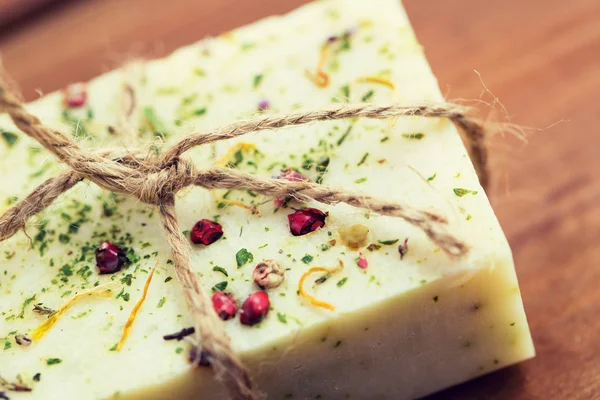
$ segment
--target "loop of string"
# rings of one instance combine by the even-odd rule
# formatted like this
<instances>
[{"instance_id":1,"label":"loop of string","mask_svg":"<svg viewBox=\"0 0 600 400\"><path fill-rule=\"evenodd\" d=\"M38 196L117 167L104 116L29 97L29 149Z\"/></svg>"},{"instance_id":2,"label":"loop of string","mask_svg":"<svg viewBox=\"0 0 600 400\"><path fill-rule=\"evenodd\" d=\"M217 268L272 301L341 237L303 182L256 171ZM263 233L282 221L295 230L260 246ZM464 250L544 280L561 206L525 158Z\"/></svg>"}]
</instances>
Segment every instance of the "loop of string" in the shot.
<instances>
[{"instance_id":1,"label":"loop of string","mask_svg":"<svg viewBox=\"0 0 600 400\"><path fill-rule=\"evenodd\" d=\"M352 118L366 118L383 119L411 116L450 119L463 135L483 188L488 184L487 157L484 129L479 120L470 117L467 108L452 104L419 105L413 106L340 105L320 110L293 113L280 116L262 116L251 120L238 122L215 130L188 135L161 155L141 156L135 151L114 159L114 151L93 152L82 148L72 139L57 131L44 126L38 118L28 112L19 98L11 93L0 79L0 113L7 113L20 130L38 142L71 169L59 176L45 181L27 196L0 215L0 241L7 239L26 226L28 219L50 206L55 199L85 179L113 192L136 196L141 201L159 207L164 232L173 254L175 274L184 291L185 300L194 320L195 333L190 358L196 365L210 363L217 378L224 383L233 399L257 399L247 371L234 352L220 320L214 311L209 296L189 266L190 246L180 229L175 211L174 195L186 186L195 185L210 189L250 190L274 198L292 197L302 202L313 200L327 204L344 203L380 214L401 218L420 229L437 245L451 257L458 257L467 254L468 246L448 231L446 218L436 213L350 191L309 182L291 182L284 180L262 178L231 169L218 168L196 171L191 161L182 155L195 146L236 137L252 132L325 120Z\"/></svg>"}]
</instances>

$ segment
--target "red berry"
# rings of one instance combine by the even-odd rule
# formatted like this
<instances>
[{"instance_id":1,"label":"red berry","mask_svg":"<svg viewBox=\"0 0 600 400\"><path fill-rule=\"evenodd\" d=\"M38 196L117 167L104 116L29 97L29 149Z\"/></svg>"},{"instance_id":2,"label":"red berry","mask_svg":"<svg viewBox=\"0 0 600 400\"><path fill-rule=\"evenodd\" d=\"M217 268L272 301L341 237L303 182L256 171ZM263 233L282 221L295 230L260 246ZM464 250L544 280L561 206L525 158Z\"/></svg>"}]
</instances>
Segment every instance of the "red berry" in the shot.
<instances>
[{"instance_id":1,"label":"red berry","mask_svg":"<svg viewBox=\"0 0 600 400\"><path fill-rule=\"evenodd\" d=\"M291 182L298 182L309 181L311 180L304 176L300 173L290 168L282 169L280 175L275 178L287 180ZM276 211L280 208L285 207L293 198L288 196L284 198L274 200L274 204Z\"/></svg>"},{"instance_id":2,"label":"red berry","mask_svg":"<svg viewBox=\"0 0 600 400\"><path fill-rule=\"evenodd\" d=\"M319 210L314 208L307 208L298 210L293 213L288 215L288 219L291 233L295 236L299 236L307 234L314 231L319 228L324 227L327 214L326 214Z\"/></svg>"},{"instance_id":3,"label":"red berry","mask_svg":"<svg viewBox=\"0 0 600 400\"><path fill-rule=\"evenodd\" d=\"M120 270L126 258L123 252L115 245L105 240L96 250L96 264L99 270L100 274L109 274L114 273Z\"/></svg>"},{"instance_id":4,"label":"red berry","mask_svg":"<svg viewBox=\"0 0 600 400\"><path fill-rule=\"evenodd\" d=\"M235 299L230 295L226 294L222 292L217 292L213 294L212 299L213 306L215 311L219 316L223 320L227 320L233 318L237 312L237 305Z\"/></svg>"},{"instance_id":5,"label":"red berry","mask_svg":"<svg viewBox=\"0 0 600 400\"><path fill-rule=\"evenodd\" d=\"M220 239L223 235L222 225L206 219L202 219L195 224L190 233L190 238L193 243L198 244L209 245Z\"/></svg>"},{"instance_id":6,"label":"red berry","mask_svg":"<svg viewBox=\"0 0 600 400\"><path fill-rule=\"evenodd\" d=\"M262 321L267 314L269 309L270 303L267 293L260 291L251 294L244 302L240 311L240 320L242 324L251 326L257 324Z\"/></svg>"},{"instance_id":7,"label":"red berry","mask_svg":"<svg viewBox=\"0 0 600 400\"><path fill-rule=\"evenodd\" d=\"M75 83L67 86L64 90L64 103L67 107L72 108L76 108L81 107L86 104L87 96L86 85L83 83Z\"/></svg>"}]
</instances>

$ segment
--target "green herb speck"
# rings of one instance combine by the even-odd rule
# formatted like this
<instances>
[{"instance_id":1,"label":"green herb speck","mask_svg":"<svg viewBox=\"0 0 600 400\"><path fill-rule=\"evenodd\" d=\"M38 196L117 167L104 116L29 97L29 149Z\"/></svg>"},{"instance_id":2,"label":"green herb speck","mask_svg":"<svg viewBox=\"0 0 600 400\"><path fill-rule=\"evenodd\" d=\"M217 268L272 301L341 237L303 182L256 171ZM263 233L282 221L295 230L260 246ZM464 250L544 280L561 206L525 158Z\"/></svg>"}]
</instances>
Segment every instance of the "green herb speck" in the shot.
<instances>
[{"instance_id":1,"label":"green herb speck","mask_svg":"<svg viewBox=\"0 0 600 400\"><path fill-rule=\"evenodd\" d=\"M312 262L313 260L313 256L309 254L305 254L301 259L302 262L306 264L308 264Z\"/></svg>"},{"instance_id":2,"label":"green herb speck","mask_svg":"<svg viewBox=\"0 0 600 400\"><path fill-rule=\"evenodd\" d=\"M226 281L222 281L213 286L212 289L214 291L218 291L222 292L223 291L227 288L228 284L228 282Z\"/></svg>"},{"instance_id":3,"label":"green herb speck","mask_svg":"<svg viewBox=\"0 0 600 400\"><path fill-rule=\"evenodd\" d=\"M262 74L258 74L254 76L253 81L253 87L254 89L258 88L258 87L261 83L264 77L264 75Z\"/></svg>"},{"instance_id":4,"label":"green herb speck","mask_svg":"<svg viewBox=\"0 0 600 400\"><path fill-rule=\"evenodd\" d=\"M166 297L162 297L159 301L157 305L157 308L162 308L164 305L166 301Z\"/></svg>"},{"instance_id":5,"label":"green herb speck","mask_svg":"<svg viewBox=\"0 0 600 400\"><path fill-rule=\"evenodd\" d=\"M13 147L18 140L18 136L14 133L2 130L0 130L0 132L3 138L9 147Z\"/></svg>"},{"instance_id":6,"label":"green herb speck","mask_svg":"<svg viewBox=\"0 0 600 400\"><path fill-rule=\"evenodd\" d=\"M59 364L63 361L59 358L50 358L46 359L46 364L49 365L54 365Z\"/></svg>"},{"instance_id":7,"label":"green herb speck","mask_svg":"<svg viewBox=\"0 0 600 400\"><path fill-rule=\"evenodd\" d=\"M383 245L392 245L396 244L399 240L400 239L392 239L390 240L378 240L378 244L379 243Z\"/></svg>"},{"instance_id":8,"label":"green herb speck","mask_svg":"<svg viewBox=\"0 0 600 400\"><path fill-rule=\"evenodd\" d=\"M287 324L287 319L285 315L285 314L278 312L277 315L278 320L282 323Z\"/></svg>"},{"instance_id":9,"label":"green herb speck","mask_svg":"<svg viewBox=\"0 0 600 400\"><path fill-rule=\"evenodd\" d=\"M133 278L132 274L127 274L119 281L124 284L128 286L131 286L132 282L132 278Z\"/></svg>"},{"instance_id":10,"label":"green herb speck","mask_svg":"<svg viewBox=\"0 0 600 400\"><path fill-rule=\"evenodd\" d=\"M241 248L236 254L236 259L237 267L240 268L244 265L248 263L253 261L253 254L246 249L247 248Z\"/></svg>"},{"instance_id":11,"label":"green herb speck","mask_svg":"<svg viewBox=\"0 0 600 400\"><path fill-rule=\"evenodd\" d=\"M401 135L407 139L415 140L419 140L423 138L426 135L423 133L405 133Z\"/></svg>"},{"instance_id":12,"label":"green herb speck","mask_svg":"<svg viewBox=\"0 0 600 400\"><path fill-rule=\"evenodd\" d=\"M362 102L366 102L374 95L374 91L372 90L370 90L361 98Z\"/></svg>"},{"instance_id":13,"label":"green herb speck","mask_svg":"<svg viewBox=\"0 0 600 400\"><path fill-rule=\"evenodd\" d=\"M213 269L213 271L219 272L228 277L228 272L223 268L219 266L214 266Z\"/></svg>"},{"instance_id":14,"label":"green herb speck","mask_svg":"<svg viewBox=\"0 0 600 400\"><path fill-rule=\"evenodd\" d=\"M349 277L345 277L341 279L336 283L337 288L338 287L341 287L347 282L348 278Z\"/></svg>"},{"instance_id":15,"label":"green herb speck","mask_svg":"<svg viewBox=\"0 0 600 400\"><path fill-rule=\"evenodd\" d=\"M359 184L364 182L368 180L367 179L366 177L362 177L360 178L355 180L354 183Z\"/></svg>"},{"instance_id":16,"label":"green herb speck","mask_svg":"<svg viewBox=\"0 0 600 400\"><path fill-rule=\"evenodd\" d=\"M479 192L476 191L462 188L454 188L453 191L456 196L461 197L462 197L469 194L475 195Z\"/></svg>"},{"instance_id":17,"label":"green herb speck","mask_svg":"<svg viewBox=\"0 0 600 400\"><path fill-rule=\"evenodd\" d=\"M144 116L147 122L150 127L154 132L156 134L162 138L166 137L167 131L164 125L157 115L155 111L152 107L145 107L143 111L144 112Z\"/></svg>"}]
</instances>

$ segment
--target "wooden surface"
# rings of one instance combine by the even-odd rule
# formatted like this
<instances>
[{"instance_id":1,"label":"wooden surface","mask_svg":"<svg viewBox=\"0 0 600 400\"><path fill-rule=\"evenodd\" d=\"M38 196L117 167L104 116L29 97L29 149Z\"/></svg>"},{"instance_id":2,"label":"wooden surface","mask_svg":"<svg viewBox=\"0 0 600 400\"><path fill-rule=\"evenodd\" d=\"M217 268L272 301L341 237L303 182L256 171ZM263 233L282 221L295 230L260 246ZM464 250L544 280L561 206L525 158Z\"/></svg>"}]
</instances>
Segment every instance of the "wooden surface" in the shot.
<instances>
[{"instance_id":1,"label":"wooden surface","mask_svg":"<svg viewBox=\"0 0 600 400\"><path fill-rule=\"evenodd\" d=\"M444 92L453 98L479 98L484 87L474 69L479 71L488 88L502 101L515 123L536 128L530 132L527 145L513 137L495 138L496 155L493 160L496 173L495 186L491 192L493 203L513 249L523 297L538 355L535 359L462 385L431 397L438 399L600 399L600 182L597 178L600 168L600 0L575 0L567 3L562 0L405 0L406 7ZM0 30L0 47L6 67L21 86L27 99L36 98L35 88L47 92L61 87L70 81L85 80L115 67L131 55L160 56L209 34L217 34L270 14L288 11L305 1L299 0L224 0L214 1L180 0L90 0L67 2Z\"/></svg>"}]
</instances>

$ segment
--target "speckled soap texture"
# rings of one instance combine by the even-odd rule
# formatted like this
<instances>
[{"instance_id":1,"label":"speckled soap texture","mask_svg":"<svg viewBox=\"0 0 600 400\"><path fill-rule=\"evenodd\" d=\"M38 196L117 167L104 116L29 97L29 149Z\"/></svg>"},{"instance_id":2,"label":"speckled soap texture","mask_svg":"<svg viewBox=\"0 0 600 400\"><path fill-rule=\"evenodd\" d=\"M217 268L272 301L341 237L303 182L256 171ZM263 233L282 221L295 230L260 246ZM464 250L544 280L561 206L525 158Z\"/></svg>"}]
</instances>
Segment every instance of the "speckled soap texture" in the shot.
<instances>
[{"instance_id":1,"label":"speckled soap texture","mask_svg":"<svg viewBox=\"0 0 600 400\"><path fill-rule=\"evenodd\" d=\"M327 206L315 202L290 204L275 211L274 200L249 192L186 188L175 199L182 230L189 231L200 218L219 223L224 235L209 246L192 244L192 267L207 291L216 288L231 294L239 305L257 288L252 275L256 263L273 259L286 270L283 283L267 290L271 306L263 321L251 326L242 325L238 316L223 322L234 347L247 366L259 389L273 399L407 399L421 396L534 356L534 351L518 287L511 251L454 126L446 120L412 118L391 121L353 120L330 121L258 133L193 149L187 153L199 169L219 164L268 178L290 167L311 180L441 212L449 218L452 230L472 246L468 257L452 261L418 230L400 219L379 216L345 205ZM225 399L224 389L213 379L209 368L191 369L186 359L187 342L163 341L162 336L193 325L170 263L170 250L162 235L156 210L132 198L109 193L83 181L27 225L33 248L24 232L0 244L0 376L13 383L19 377L34 390L28 393L6 392L11 399ZM119 126L120 97L124 82L135 82L137 103L133 120L135 147L159 152L191 131L206 130L255 115L317 108L335 102L411 103L443 100L436 81L398 0L357 1L333 0L312 3L284 16L270 18L178 50L169 57L110 72L87 83L85 105L65 109L62 92L49 94L27 107L47 125L78 136L83 147L131 146L131 140L112 128ZM0 145L0 209L4 209L45 180L66 170L53 156L22 134L2 115ZM26 347L15 343L15 334L29 334L48 317L32 310L37 303L55 310L79 292L112 282L110 297L88 296L76 302L41 339ZM293 208L313 207L327 214L325 225L303 236L291 235L288 218ZM94 252L106 240L123 250L129 262L117 273L99 275ZM122 350L114 351L124 326L153 266L158 265L147 296ZM313 266L336 267L341 262L344 267L324 279L322 273L311 274L302 286L308 294L335 307L334 311L313 304L298 292L300 277ZM321 88L308 77L316 72L324 45L332 35L339 38L328 45L323 68L330 81ZM235 201L257 209L259 214L230 203ZM348 232L358 232L358 239L348 242ZM235 256L245 248L242 266Z\"/></svg>"}]
</instances>

